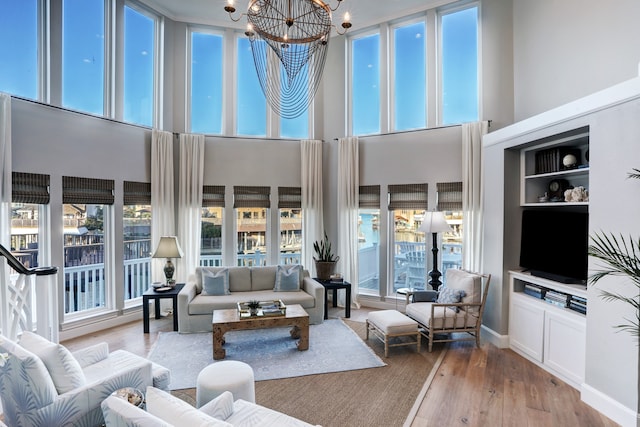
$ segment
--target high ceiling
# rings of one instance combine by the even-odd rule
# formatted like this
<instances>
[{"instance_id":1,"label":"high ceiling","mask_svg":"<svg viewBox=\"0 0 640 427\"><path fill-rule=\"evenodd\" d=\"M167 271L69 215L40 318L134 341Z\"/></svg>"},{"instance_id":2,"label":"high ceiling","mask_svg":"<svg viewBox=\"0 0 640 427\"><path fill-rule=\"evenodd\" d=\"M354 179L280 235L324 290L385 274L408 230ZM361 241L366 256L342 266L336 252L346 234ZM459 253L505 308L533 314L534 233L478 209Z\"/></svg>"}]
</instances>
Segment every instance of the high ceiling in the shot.
<instances>
[{"instance_id":1,"label":"high ceiling","mask_svg":"<svg viewBox=\"0 0 640 427\"><path fill-rule=\"evenodd\" d=\"M453 2L453 0L343 0L339 8L335 13L334 22L340 23L345 12L350 12L353 25L352 31L371 25L408 15L421 10ZM185 22L221 26L233 26L243 27L247 24L245 19L234 25L223 10L228 0L141 0L146 4L173 20ZM233 0L238 12L246 10L249 0ZM329 0L330 6L334 7L338 4L338 0Z\"/></svg>"}]
</instances>

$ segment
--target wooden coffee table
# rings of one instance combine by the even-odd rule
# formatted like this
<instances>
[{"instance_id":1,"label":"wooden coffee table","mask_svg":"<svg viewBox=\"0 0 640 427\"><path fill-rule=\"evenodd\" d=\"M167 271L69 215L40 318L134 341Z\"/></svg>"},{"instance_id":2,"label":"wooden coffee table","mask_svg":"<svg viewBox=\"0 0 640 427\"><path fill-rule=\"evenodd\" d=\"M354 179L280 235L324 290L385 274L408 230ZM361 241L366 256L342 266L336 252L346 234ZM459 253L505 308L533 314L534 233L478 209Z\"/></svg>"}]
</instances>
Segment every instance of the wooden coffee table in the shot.
<instances>
[{"instance_id":1,"label":"wooden coffee table","mask_svg":"<svg viewBox=\"0 0 640 427\"><path fill-rule=\"evenodd\" d=\"M224 336L227 331L271 328L287 326L291 326L290 334L293 339L298 339L297 345L298 351L308 350L309 346L309 315L300 305L296 304L286 306L286 315L282 316L265 316L245 318L240 318L239 313L237 309L232 309L214 310L212 323L213 329L213 357L215 360L224 359L226 352L223 346L225 342Z\"/></svg>"}]
</instances>

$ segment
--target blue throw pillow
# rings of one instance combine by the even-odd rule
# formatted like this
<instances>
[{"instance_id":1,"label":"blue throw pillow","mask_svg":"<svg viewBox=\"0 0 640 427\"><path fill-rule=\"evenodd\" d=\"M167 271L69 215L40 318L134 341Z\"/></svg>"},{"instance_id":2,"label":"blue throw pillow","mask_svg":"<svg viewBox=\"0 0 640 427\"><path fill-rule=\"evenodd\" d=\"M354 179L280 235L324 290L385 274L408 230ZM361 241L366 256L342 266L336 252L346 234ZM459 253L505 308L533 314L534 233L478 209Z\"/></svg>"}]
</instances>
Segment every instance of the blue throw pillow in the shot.
<instances>
[{"instance_id":1,"label":"blue throw pillow","mask_svg":"<svg viewBox=\"0 0 640 427\"><path fill-rule=\"evenodd\" d=\"M226 268L214 272L208 271L203 271L203 290L202 295L212 295L217 296L230 294L229 287L229 270Z\"/></svg>"},{"instance_id":2,"label":"blue throw pillow","mask_svg":"<svg viewBox=\"0 0 640 427\"><path fill-rule=\"evenodd\" d=\"M452 288L444 287L440 289L436 303L450 304L455 303L459 303L466 294L464 290L450 289ZM446 307L449 309L459 312L459 307Z\"/></svg>"},{"instance_id":3,"label":"blue throw pillow","mask_svg":"<svg viewBox=\"0 0 640 427\"><path fill-rule=\"evenodd\" d=\"M276 279L274 289L274 291L300 291L300 280L302 269L300 265L278 265L276 272Z\"/></svg>"}]
</instances>

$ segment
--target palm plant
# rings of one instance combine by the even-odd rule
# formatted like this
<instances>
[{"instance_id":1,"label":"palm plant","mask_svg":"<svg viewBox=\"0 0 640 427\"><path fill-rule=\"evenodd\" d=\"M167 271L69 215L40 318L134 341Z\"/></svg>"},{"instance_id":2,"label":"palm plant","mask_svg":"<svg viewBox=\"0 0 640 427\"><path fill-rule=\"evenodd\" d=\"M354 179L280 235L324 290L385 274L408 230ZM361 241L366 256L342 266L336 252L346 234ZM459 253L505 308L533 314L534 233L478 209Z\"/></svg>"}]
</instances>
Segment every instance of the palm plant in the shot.
<instances>
[{"instance_id":1,"label":"palm plant","mask_svg":"<svg viewBox=\"0 0 640 427\"><path fill-rule=\"evenodd\" d=\"M328 238L328 237L325 231L323 240L319 241L315 241L313 245L316 256L314 260L321 262L337 262L339 258L333 254L331 243Z\"/></svg>"},{"instance_id":2,"label":"palm plant","mask_svg":"<svg viewBox=\"0 0 640 427\"><path fill-rule=\"evenodd\" d=\"M618 329L629 332L640 341L640 239L634 240L630 235L627 239L624 235L617 236L600 232L591 237L592 242L589 247L589 255L600 260L606 265L604 269L597 271L589 277L589 283L594 284L606 276L623 276L631 280L638 290L638 296L628 297L618 293L606 291L601 291L602 298L608 301L619 301L632 306L635 310L635 319L624 319L629 323L614 325ZM633 169L634 172L628 174L630 178L640 179L640 169Z\"/></svg>"}]
</instances>

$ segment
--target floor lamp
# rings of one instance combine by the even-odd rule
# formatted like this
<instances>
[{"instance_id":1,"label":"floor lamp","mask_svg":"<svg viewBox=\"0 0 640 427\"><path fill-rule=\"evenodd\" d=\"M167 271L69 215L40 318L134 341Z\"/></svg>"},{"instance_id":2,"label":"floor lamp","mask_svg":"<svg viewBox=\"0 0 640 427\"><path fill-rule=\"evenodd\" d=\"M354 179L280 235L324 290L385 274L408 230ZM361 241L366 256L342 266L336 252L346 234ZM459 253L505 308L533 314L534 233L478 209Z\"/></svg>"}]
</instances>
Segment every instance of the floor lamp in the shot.
<instances>
[{"instance_id":1,"label":"floor lamp","mask_svg":"<svg viewBox=\"0 0 640 427\"><path fill-rule=\"evenodd\" d=\"M436 292L442 283L440 280L441 274L438 270L437 265L438 265L437 260L438 249L437 244L437 233L440 232L450 231L451 229L445 218L443 213L438 211L425 211L423 222L418 229L418 231L426 233L432 233L432 237L433 241L432 245L433 263L433 269L428 274L430 277L429 284Z\"/></svg>"}]
</instances>

